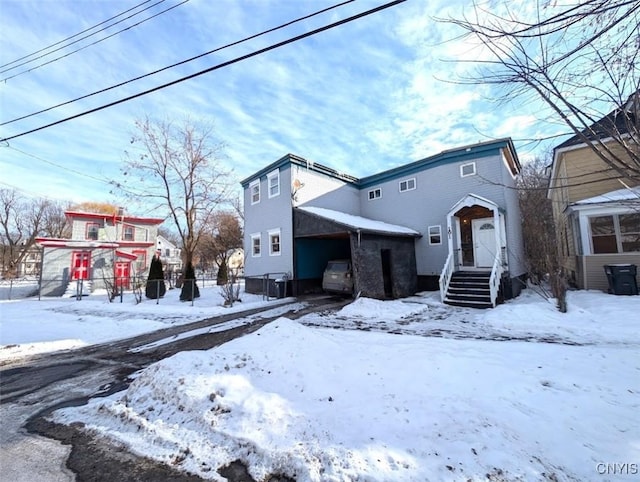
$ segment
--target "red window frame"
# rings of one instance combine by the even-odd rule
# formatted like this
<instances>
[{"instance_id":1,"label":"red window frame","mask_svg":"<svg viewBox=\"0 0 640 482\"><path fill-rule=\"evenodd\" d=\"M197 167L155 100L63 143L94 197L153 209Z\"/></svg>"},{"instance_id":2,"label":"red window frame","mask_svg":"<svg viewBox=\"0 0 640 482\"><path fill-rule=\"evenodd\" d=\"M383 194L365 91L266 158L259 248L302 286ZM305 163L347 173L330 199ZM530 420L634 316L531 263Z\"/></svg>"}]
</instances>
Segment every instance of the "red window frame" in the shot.
<instances>
[{"instance_id":1,"label":"red window frame","mask_svg":"<svg viewBox=\"0 0 640 482\"><path fill-rule=\"evenodd\" d=\"M85 239L90 240L98 240L99 238L99 231L101 227L101 223L91 222L87 222L85 228ZM89 235L91 228L95 228L95 237L92 237Z\"/></svg>"},{"instance_id":2,"label":"red window frame","mask_svg":"<svg viewBox=\"0 0 640 482\"><path fill-rule=\"evenodd\" d=\"M122 233L122 240L127 241L134 241L135 239L135 226L127 224L123 224Z\"/></svg>"}]
</instances>

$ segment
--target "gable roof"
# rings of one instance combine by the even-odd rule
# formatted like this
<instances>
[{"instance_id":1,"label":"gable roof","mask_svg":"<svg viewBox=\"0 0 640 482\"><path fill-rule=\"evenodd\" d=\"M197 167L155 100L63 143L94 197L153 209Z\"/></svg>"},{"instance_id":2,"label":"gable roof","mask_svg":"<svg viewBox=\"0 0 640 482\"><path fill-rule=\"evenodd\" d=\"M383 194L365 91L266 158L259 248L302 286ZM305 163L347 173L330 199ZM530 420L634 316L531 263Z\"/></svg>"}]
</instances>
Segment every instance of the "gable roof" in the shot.
<instances>
[{"instance_id":1,"label":"gable roof","mask_svg":"<svg viewBox=\"0 0 640 482\"><path fill-rule=\"evenodd\" d=\"M436 166L500 154L503 153L513 175L517 174L521 167L514 145L510 137L495 140L463 146L443 151L437 154L375 174L361 178L357 178L337 171L321 164L313 162L292 154L288 154L241 181L241 185L245 188L252 182L265 176L276 169L292 164L300 166L343 181L353 185L359 189L363 189L372 185L413 174Z\"/></svg>"},{"instance_id":2,"label":"gable roof","mask_svg":"<svg viewBox=\"0 0 640 482\"><path fill-rule=\"evenodd\" d=\"M368 218L329 209L309 206L310 207L297 207L296 209L303 211L317 217L323 218L352 230L375 233L400 236L421 237L420 233L410 228L375 220Z\"/></svg>"}]
</instances>

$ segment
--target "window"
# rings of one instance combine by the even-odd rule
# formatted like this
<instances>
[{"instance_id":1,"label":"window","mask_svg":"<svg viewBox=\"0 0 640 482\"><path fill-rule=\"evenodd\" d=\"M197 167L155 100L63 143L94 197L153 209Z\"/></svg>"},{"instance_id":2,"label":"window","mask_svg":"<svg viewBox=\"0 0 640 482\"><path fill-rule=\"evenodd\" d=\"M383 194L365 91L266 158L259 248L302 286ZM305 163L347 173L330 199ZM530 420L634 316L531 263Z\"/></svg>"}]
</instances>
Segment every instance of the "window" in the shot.
<instances>
[{"instance_id":1,"label":"window","mask_svg":"<svg viewBox=\"0 0 640 482\"><path fill-rule=\"evenodd\" d=\"M371 200L377 199L381 198L381 188L375 188L377 189L370 190L368 193L368 199Z\"/></svg>"},{"instance_id":2,"label":"window","mask_svg":"<svg viewBox=\"0 0 640 482\"><path fill-rule=\"evenodd\" d=\"M134 241L135 237L135 227L131 225L123 225L122 239L126 241Z\"/></svg>"},{"instance_id":3,"label":"window","mask_svg":"<svg viewBox=\"0 0 640 482\"><path fill-rule=\"evenodd\" d=\"M411 179L404 180L399 182L399 192L403 192L416 189L416 179L414 178L409 178Z\"/></svg>"},{"instance_id":4,"label":"window","mask_svg":"<svg viewBox=\"0 0 640 482\"><path fill-rule=\"evenodd\" d=\"M626 214L602 216L598 216L589 218L589 225L590 225L593 254L601 254L631 252L640 252L640 214L634 213L632 214Z\"/></svg>"},{"instance_id":5,"label":"window","mask_svg":"<svg viewBox=\"0 0 640 482\"><path fill-rule=\"evenodd\" d=\"M433 226L429 226L428 228L429 240L429 244L432 245L442 245L441 226L439 225L435 225Z\"/></svg>"},{"instance_id":6,"label":"window","mask_svg":"<svg viewBox=\"0 0 640 482\"><path fill-rule=\"evenodd\" d=\"M145 250L133 250L132 254L138 257L135 261L135 268L137 273L141 273L142 272L146 269L147 265L146 264L146 260L147 254Z\"/></svg>"},{"instance_id":7,"label":"window","mask_svg":"<svg viewBox=\"0 0 640 482\"><path fill-rule=\"evenodd\" d=\"M87 223L86 228L86 239L91 240L98 240L99 234L100 224L98 223Z\"/></svg>"},{"instance_id":8,"label":"window","mask_svg":"<svg viewBox=\"0 0 640 482\"><path fill-rule=\"evenodd\" d=\"M261 181L257 180L250 184L251 202L251 204L255 204L260 202L260 182Z\"/></svg>"},{"instance_id":9,"label":"window","mask_svg":"<svg viewBox=\"0 0 640 482\"><path fill-rule=\"evenodd\" d=\"M280 229L269 231L269 252L270 256L279 256L281 253L281 242Z\"/></svg>"},{"instance_id":10,"label":"window","mask_svg":"<svg viewBox=\"0 0 640 482\"><path fill-rule=\"evenodd\" d=\"M269 198L270 198L280 195L279 180L279 171L277 170L268 175L268 194Z\"/></svg>"},{"instance_id":11,"label":"window","mask_svg":"<svg viewBox=\"0 0 640 482\"><path fill-rule=\"evenodd\" d=\"M463 177L471 176L476 174L476 166L475 162L471 162L471 163L464 164L460 166L460 176Z\"/></svg>"},{"instance_id":12,"label":"window","mask_svg":"<svg viewBox=\"0 0 640 482\"><path fill-rule=\"evenodd\" d=\"M261 237L260 233L256 233L258 234L252 234L251 237L251 249L252 257L260 257L261 255Z\"/></svg>"},{"instance_id":13,"label":"window","mask_svg":"<svg viewBox=\"0 0 640 482\"><path fill-rule=\"evenodd\" d=\"M170 248L166 248L168 249L165 249L165 255L166 257L170 257L171 256L171 252Z\"/></svg>"}]
</instances>

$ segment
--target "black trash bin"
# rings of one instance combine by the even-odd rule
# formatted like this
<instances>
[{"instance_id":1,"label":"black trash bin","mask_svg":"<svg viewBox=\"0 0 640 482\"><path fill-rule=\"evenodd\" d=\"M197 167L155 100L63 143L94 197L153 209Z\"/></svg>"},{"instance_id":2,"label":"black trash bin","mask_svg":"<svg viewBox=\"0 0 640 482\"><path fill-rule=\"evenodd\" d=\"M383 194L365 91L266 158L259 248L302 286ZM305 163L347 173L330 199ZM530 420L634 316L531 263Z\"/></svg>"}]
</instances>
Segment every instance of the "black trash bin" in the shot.
<instances>
[{"instance_id":1,"label":"black trash bin","mask_svg":"<svg viewBox=\"0 0 640 482\"><path fill-rule=\"evenodd\" d=\"M604 269L607 276L609 288L609 292L618 295L638 295L638 285L636 279L637 268L636 265L628 264L616 264L614 265L604 265Z\"/></svg>"},{"instance_id":2,"label":"black trash bin","mask_svg":"<svg viewBox=\"0 0 640 482\"><path fill-rule=\"evenodd\" d=\"M285 298L286 281L287 280L281 279L276 279L275 282L276 286L277 298Z\"/></svg>"}]
</instances>

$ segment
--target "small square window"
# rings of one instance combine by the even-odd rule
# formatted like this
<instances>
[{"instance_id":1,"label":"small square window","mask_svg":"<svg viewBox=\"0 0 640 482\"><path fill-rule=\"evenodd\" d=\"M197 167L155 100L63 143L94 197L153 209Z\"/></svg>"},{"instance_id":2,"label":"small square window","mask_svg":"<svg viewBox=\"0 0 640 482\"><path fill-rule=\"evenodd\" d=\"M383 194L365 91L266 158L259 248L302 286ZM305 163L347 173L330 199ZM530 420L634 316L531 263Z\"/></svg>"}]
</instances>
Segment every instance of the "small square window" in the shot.
<instances>
[{"instance_id":1,"label":"small square window","mask_svg":"<svg viewBox=\"0 0 640 482\"><path fill-rule=\"evenodd\" d=\"M251 235L251 247L252 257L260 257L261 253L261 237L259 233L257 234Z\"/></svg>"},{"instance_id":2,"label":"small square window","mask_svg":"<svg viewBox=\"0 0 640 482\"><path fill-rule=\"evenodd\" d=\"M439 225L435 225L433 226L428 226L429 244L432 245L442 245L441 226Z\"/></svg>"},{"instance_id":3,"label":"small square window","mask_svg":"<svg viewBox=\"0 0 640 482\"><path fill-rule=\"evenodd\" d=\"M279 171L271 172L268 176L268 186L269 198L271 198L279 195L280 191L279 184Z\"/></svg>"},{"instance_id":4,"label":"small square window","mask_svg":"<svg viewBox=\"0 0 640 482\"><path fill-rule=\"evenodd\" d=\"M410 179L404 180L399 182L399 192L403 192L416 189L416 181L415 177Z\"/></svg>"},{"instance_id":5,"label":"small square window","mask_svg":"<svg viewBox=\"0 0 640 482\"><path fill-rule=\"evenodd\" d=\"M475 161L470 163L464 164L460 166L460 176L463 177L472 176L476 174L476 165Z\"/></svg>"},{"instance_id":6,"label":"small square window","mask_svg":"<svg viewBox=\"0 0 640 482\"><path fill-rule=\"evenodd\" d=\"M381 198L381 188L378 188L368 191L368 199L371 200L377 199Z\"/></svg>"},{"instance_id":7,"label":"small square window","mask_svg":"<svg viewBox=\"0 0 640 482\"><path fill-rule=\"evenodd\" d=\"M251 204L255 204L260 202L260 181L258 180L250 184Z\"/></svg>"},{"instance_id":8,"label":"small square window","mask_svg":"<svg viewBox=\"0 0 640 482\"><path fill-rule=\"evenodd\" d=\"M276 256L281 254L281 247L280 230L279 230L269 232L269 243L270 249L269 254L272 256Z\"/></svg>"}]
</instances>

